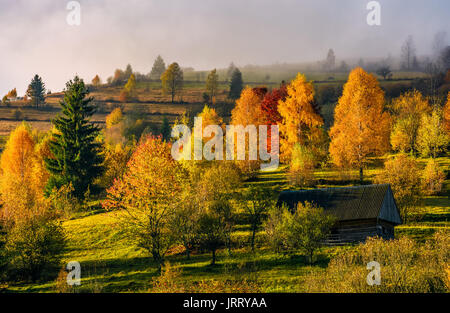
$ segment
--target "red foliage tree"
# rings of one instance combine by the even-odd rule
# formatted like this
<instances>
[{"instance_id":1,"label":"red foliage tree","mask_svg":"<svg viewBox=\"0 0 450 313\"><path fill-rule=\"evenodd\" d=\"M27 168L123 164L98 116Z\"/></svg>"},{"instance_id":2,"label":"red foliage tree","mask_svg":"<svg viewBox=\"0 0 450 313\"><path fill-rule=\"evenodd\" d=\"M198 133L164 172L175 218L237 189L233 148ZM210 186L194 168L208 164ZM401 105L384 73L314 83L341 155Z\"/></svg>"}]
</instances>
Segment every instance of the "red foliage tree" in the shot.
<instances>
[{"instance_id":1,"label":"red foliage tree","mask_svg":"<svg viewBox=\"0 0 450 313\"><path fill-rule=\"evenodd\" d=\"M279 100L285 100L287 93L287 89L283 84L279 89L275 88L270 92L266 93L263 100L261 104L262 110L265 116L267 123L273 125L281 123L281 116L278 111L278 104Z\"/></svg>"}]
</instances>

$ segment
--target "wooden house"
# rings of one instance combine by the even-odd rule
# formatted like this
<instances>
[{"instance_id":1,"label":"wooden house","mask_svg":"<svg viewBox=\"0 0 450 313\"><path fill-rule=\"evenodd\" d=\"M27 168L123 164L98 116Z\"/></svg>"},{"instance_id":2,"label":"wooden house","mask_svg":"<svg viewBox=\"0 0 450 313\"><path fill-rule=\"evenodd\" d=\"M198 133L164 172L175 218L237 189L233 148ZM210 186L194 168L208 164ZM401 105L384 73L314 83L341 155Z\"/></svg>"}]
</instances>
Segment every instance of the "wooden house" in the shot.
<instances>
[{"instance_id":1,"label":"wooden house","mask_svg":"<svg viewBox=\"0 0 450 313\"><path fill-rule=\"evenodd\" d=\"M389 184L384 184L380 185L368 185L348 187L315 189L311 190L283 191L279 196L278 205L286 204L292 210L298 203L307 201L323 208L325 212L331 214L336 217L336 222L329 237L326 241L327 244L333 245L358 242L363 242L367 237L374 236L378 236L386 239L390 239L394 238L394 226L401 224L402 222L392 191Z\"/></svg>"}]
</instances>

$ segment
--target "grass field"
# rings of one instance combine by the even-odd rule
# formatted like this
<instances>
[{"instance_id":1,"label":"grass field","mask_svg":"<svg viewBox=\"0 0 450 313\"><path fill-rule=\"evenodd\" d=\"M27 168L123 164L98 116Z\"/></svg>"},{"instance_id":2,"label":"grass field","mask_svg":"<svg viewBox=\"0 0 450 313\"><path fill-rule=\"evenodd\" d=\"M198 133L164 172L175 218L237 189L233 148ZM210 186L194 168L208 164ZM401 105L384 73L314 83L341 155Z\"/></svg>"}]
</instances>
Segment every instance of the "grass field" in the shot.
<instances>
[{"instance_id":1,"label":"grass field","mask_svg":"<svg viewBox=\"0 0 450 313\"><path fill-rule=\"evenodd\" d=\"M69 244L63 258L64 265L71 260L80 262L82 269L82 285L77 289L81 292L144 292L149 290L152 279L158 275L157 265L146 251L137 247L119 228L117 224L117 213L96 209L63 222ZM318 254L315 265L309 265L305 256L300 253L291 256L276 254L264 245L264 234L261 230L257 235L257 249L255 253L251 252L248 246L250 234L248 225L236 225L232 238L242 246L232 250L230 256L227 250L220 250L218 254L218 262L216 266L210 266L210 255L194 253L189 261L180 249L174 249L165 260L182 269L181 279L185 282L195 282L213 280L223 281L248 279L257 280L264 292L305 292L304 282L306 275L312 272L319 272L325 269L331 257L343 249L352 249L352 246L336 247L323 247ZM407 235L419 241L429 238L439 229L450 229L450 202L448 196L450 183L447 179L445 187L446 192L439 196L426 197L422 206L415 212L412 221L407 224L396 227L396 237ZM275 171L260 173L256 180L245 184L264 184L279 190L288 188L284 168ZM31 284L18 284L8 286L8 292L52 292L56 289L54 281ZM335 184L321 186L339 186L338 171L325 170L316 172L317 178L324 177L335 178ZM448 172L450 168L450 158L439 158L439 163ZM378 169L367 170L369 178L377 173ZM351 176L357 173L346 173Z\"/></svg>"}]
</instances>

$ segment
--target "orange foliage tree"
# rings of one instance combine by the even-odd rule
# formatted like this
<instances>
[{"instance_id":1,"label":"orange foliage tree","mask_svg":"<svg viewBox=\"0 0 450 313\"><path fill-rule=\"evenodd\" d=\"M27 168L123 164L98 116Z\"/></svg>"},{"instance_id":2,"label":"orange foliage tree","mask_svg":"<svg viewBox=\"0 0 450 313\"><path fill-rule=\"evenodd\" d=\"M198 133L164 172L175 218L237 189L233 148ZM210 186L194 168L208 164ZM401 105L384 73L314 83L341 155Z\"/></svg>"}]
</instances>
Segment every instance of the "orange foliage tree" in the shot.
<instances>
[{"instance_id":1,"label":"orange foliage tree","mask_svg":"<svg viewBox=\"0 0 450 313\"><path fill-rule=\"evenodd\" d=\"M359 168L360 180L363 181L363 168L368 161L368 157L382 154L389 150L390 115L384 111L384 94L380 87L374 75L366 73L362 68L356 68L350 73L348 81L344 86L343 94L339 100L334 113L334 124L329 132L331 140L329 150L332 160L337 167L348 168Z\"/></svg>"},{"instance_id":2,"label":"orange foliage tree","mask_svg":"<svg viewBox=\"0 0 450 313\"><path fill-rule=\"evenodd\" d=\"M97 86L99 86L101 84L101 80L99 76L100 75L96 75L92 80L92 85Z\"/></svg>"},{"instance_id":3,"label":"orange foliage tree","mask_svg":"<svg viewBox=\"0 0 450 313\"><path fill-rule=\"evenodd\" d=\"M2 217L7 221L13 222L37 213L33 211L38 209L36 205L38 201L43 199L43 188L47 177L45 168L42 168L42 157L44 148L43 144L38 146L37 153L35 148L36 144L29 129L26 124L21 124L11 133L0 159L1 172L0 179L0 198L2 206Z\"/></svg>"},{"instance_id":4,"label":"orange foliage tree","mask_svg":"<svg viewBox=\"0 0 450 313\"><path fill-rule=\"evenodd\" d=\"M183 185L184 172L180 164L172 158L170 145L160 138L146 137L141 142L133 154L127 165L127 169L121 178L115 180L113 186L107 190L108 194L103 206L108 209L122 209L125 214L121 214L121 224L130 234L132 238L136 238L138 245L149 251L156 262L162 262L165 255L175 240L171 234L169 224L171 218L178 204L180 195Z\"/></svg>"},{"instance_id":5,"label":"orange foliage tree","mask_svg":"<svg viewBox=\"0 0 450 313\"><path fill-rule=\"evenodd\" d=\"M257 133L258 131L258 126L265 124L264 116L261 107L262 96L258 89L253 89L247 86L242 92L240 98L236 102L235 108L232 111L231 125L241 125L245 127L253 124L256 128ZM252 176L259 166L259 162L256 160L248 160L249 156L248 154L249 150L248 148L249 140L247 134L245 142L246 146L246 161L236 161L241 170L247 175Z\"/></svg>"},{"instance_id":6,"label":"orange foliage tree","mask_svg":"<svg viewBox=\"0 0 450 313\"><path fill-rule=\"evenodd\" d=\"M280 126L281 138L281 151L284 160L289 160L291 156L294 145L297 144L304 145L311 142L312 138L312 134L316 131L316 128L323 125L323 119L318 113L314 103L314 89L312 83L306 81L305 76L299 73L295 79L287 87L287 95L285 100L280 100L278 107L279 114L282 118L282 122Z\"/></svg>"}]
</instances>

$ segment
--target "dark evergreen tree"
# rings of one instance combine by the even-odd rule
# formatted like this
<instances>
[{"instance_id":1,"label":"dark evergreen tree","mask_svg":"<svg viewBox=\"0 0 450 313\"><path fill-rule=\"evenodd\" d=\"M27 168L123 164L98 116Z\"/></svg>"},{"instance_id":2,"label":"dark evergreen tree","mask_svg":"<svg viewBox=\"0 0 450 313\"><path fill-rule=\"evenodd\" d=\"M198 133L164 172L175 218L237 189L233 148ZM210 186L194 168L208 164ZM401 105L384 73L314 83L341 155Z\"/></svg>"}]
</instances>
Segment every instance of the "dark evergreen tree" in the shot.
<instances>
[{"instance_id":1,"label":"dark evergreen tree","mask_svg":"<svg viewBox=\"0 0 450 313\"><path fill-rule=\"evenodd\" d=\"M103 156L101 152L101 143L97 142L96 139L100 129L88 120L95 112L95 108L91 103L93 97L87 97L89 93L82 79L77 76L72 80L67 83L63 101L59 102L62 108L62 115L59 115L53 122L56 131L50 143L50 148L54 157L45 159L46 166L50 174L46 189L47 194L51 192L54 188L58 188L72 184L73 188L72 195L81 200L88 188L91 193L97 192L96 187L93 183L95 179L101 175L103 171Z\"/></svg>"},{"instance_id":2,"label":"dark evergreen tree","mask_svg":"<svg viewBox=\"0 0 450 313\"><path fill-rule=\"evenodd\" d=\"M231 62L227 70L226 78L228 82L228 79L231 79L232 75L236 68L236 67L233 62Z\"/></svg>"},{"instance_id":3,"label":"dark evergreen tree","mask_svg":"<svg viewBox=\"0 0 450 313\"><path fill-rule=\"evenodd\" d=\"M151 71L150 74L150 78L153 79L157 79L159 80L161 76L165 71L166 70L166 66L164 61L160 55L158 55L158 56L155 60Z\"/></svg>"},{"instance_id":4,"label":"dark evergreen tree","mask_svg":"<svg viewBox=\"0 0 450 313\"><path fill-rule=\"evenodd\" d=\"M27 91L27 96L31 98L32 103L36 106L36 108L40 105L38 104L44 103L45 99L45 85L42 80L40 76L36 74L29 85Z\"/></svg>"},{"instance_id":5,"label":"dark evergreen tree","mask_svg":"<svg viewBox=\"0 0 450 313\"><path fill-rule=\"evenodd\" d=\"M171 137L171 128L168 120L167 117L164 117L162 122L161 131L161 135L162 137L165 141L169 141Z\"/></svg>"},{"instance_id":6,"label":"dark evergreen tree","mask_svg":"<svg viewBox=\"0 0 450 313\"><path fill-rule=\"evenodd\" d=\"M130 64L127 64L126 68L124 72L124 80L130 79L129 78L133 72L132 68Z\"/></svg>"},{"instance_id":7,"label":"dark evergreen tree","mask_svg":"<svg viewBox=\"0 0 450 313\"><path fill-rule=\"evenodd\" d=\"M242 73L241 72L237 67L233 72L231 79L230 85L229 98L235 100L239 98L243 87Z\"/></svg>"}]
</instances>

